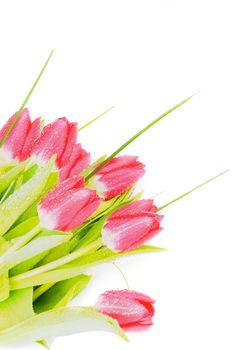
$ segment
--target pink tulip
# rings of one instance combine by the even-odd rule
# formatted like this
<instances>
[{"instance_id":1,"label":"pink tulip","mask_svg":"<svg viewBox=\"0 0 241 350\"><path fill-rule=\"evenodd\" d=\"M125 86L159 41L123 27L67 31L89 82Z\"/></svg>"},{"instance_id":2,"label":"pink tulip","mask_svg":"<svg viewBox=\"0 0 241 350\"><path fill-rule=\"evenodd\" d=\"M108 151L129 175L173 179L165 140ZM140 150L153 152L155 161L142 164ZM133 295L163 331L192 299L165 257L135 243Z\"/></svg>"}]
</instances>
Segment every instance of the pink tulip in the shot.
<instances>
[{"instance_id":1,"label":"pink tulip","mask_svg":"<svg viewBox=\"0 0 241 350\"><path fill-rule=\"evenodd\" d=\"M93 185L97 192L101 196L106 200L108 200L121 194L130 188L134 184L136 183L138 179L144 175L144 165L140 162L136 161L138 157L132 156L120 156L113 159L109 162L101 169L97 173L93 178Z\"/></svg>"},{"instance_id":2,"label":"pink tulip","mask_svg":"<svg viewBox=\"0 0 241 350\"><path fill-rule=\"evenodd\" d=\"M5 162L11 162L16 159L22 161L26 160L31 154L35 141L39 137L41 129L41 119L39 118L31 122L31 121L28 109L24 109L18 119L11 131L7 137L0 151L0 158ZM6 132L13 121L16 114L11 117L3 127L0 132L0 140L2 140Z\"/></svg>"},{"instance_id":3,"label":"pink tulip","mask_svg":"<svg viewBox=\"0 0 241 350\"><path fill-rule=\"evenodd\" d=\"M162 230L160 224L163 216L156 213L157 207L154 205L152 200L139 200L130 204L126 205L110 215L106 222L102 231L102 239L104 244L113 251L122 252L131 250L136 248L150 239Z\"/></svg>"},{"instance_id":4,"label":"pink tulip","mask_svg":"<svg viewBox=\"0 0 241 350\"><path fill-rule=\"evenodd\" d=\"M112 291L108 291L99 296L96 306L96 310L117 320L121 328L125 331L143 331L150 327L153 323L152 317L153 317L155 311L153 306L154 300L148 296L144 294L135 291L127 290L116 290Z\"/></svg>"},{"instance_id":5,"label":"pink tulip","mask_svg":"<svg viewBox=\"0 0 241 350\"><path fill-rule=\"evenodd\" d=\"M76 176L63 182L46 195L46 197L42 199L38 207L38 212L41 226L48 229L52 230L52 229L65 231L69 231L79 226L96 211L101 201L94 190L87 189L83 188L84 184L83 178Z\"/></svg>"},{"instance_id":6,"label":"pink tulip","mask_svg":"<svg viewBox=\"0 0 241 350\"><path fill-rule=\"evenodd\" d=\"M56 153L56 166L59 168L67 163L72 153L75 144L77 139L77 123L70 123L67 118L63 117L58 119L52 123L49 124L44 127L42 132L35 144L32 153L33 157L37 163L41 164L45 164Z\"/></svg>"},{"instance_id":7,"label":"pink tulip","mask_svg":"<svg viewBox=\"0 0 241 350\"><path fill-rule=\"evenodd\" d=\"M90 164L90 153L88 153L83 149L82 148L80 144L75 144L71 155L66 165L61 168L59 173L60 181L64 181L66 179L76 175L80 175L84 169L85 170Z\"/></svg>"}]
</instances>

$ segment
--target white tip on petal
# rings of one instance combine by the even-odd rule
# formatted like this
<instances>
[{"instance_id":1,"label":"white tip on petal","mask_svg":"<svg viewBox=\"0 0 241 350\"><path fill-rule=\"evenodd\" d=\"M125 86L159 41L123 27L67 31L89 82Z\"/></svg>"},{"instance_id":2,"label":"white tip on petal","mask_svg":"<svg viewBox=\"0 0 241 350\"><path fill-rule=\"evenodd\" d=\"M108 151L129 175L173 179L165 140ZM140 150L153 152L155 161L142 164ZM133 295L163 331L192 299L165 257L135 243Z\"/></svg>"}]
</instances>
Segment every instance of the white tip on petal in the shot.
<instances>
[{"instance_id":1,"label":"white tip on petal","mask_svg":"<svg viewBox=\"0 0 241 350\"><path fill-rule=\"evenodd\" d=\"M97 194L101 197L103 197L105 192L107 191L107 187L99 180L100 178L101 177L97 175L93 177L92 181L92 185L91 187L96 190Z\"/></svg>"},{"instance_id":2,"label":"white tip on petal","mask_svg":"<svg viewBox=\"0 0 241 350\"><path fill-rule=\"evenodd\" d=\"M53 214L53 213L47 211L43 209L39 206L38 209L38 213L40 221L40 226L47 229L52 230L57 228L57 223L55 218Z\"/></svg>"},{"instance_id":3,"label":"white tip on petal","mask_svg":"<svg viewBox=\"0 0 241 350\"><path fill-rule=\"evenodd\" d=\"M12 164L10 163L12 163L14 159L13 159L11 151L7 150L6 147L2 146L4 147L0 148L0 165Z\"/></svg>"},{"instance_id":4,"label":"white tip on petal","mask_svg":"<svg viewBox=\"0 0 241 350\"><path fill-rule=\"evenodd\" d=\"M116 248L116 235L111 232L110 230L103 228L102 233L102 242L111 250L115 252L119 252L118 251Z\"/></svg>"}]
</instances>

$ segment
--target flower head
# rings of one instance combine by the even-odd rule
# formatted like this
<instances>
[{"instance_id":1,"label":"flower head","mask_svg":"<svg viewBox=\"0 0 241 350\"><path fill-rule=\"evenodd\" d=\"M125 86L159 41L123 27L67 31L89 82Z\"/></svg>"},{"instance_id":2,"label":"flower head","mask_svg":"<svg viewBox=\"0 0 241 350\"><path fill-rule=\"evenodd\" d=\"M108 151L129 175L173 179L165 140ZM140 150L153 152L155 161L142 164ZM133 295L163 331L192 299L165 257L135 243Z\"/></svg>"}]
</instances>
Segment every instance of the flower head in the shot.
<instances>
[{"instance_id":1,"label":"flower head","mask_svg":"<svg viewBox=\"0 0 241 350\"><path fill-rule=\"evenodd\" d=\"M156 213L157 207L154 205L152 200L138 200L138 201L128 204L111 214L104 226L102 233L102 239L104 244L113 251L126 251L134 249L149 240L162 230L160 224L163 216Z\"/></svg>"},{"instance_id":2,"label":"flower head","mask_svg":"<svg viewBox=\"0 0 241 350\"><path fill-rule=\"evenodd\" d=\"M111 291L108 291L99 296L98 300L96 304L96 309L100 312L113 318L117 320L121 328L126 331L141 331L145 330L150 327L153 323L152 317L153 317L155 311L153 306L154 300L148 296L144 294L135 291L129 290L115 290Z\"/></svg>"},{"instance_id":3,"label":"flower head","mask_svg":"<svg viewBox=\"0 0 241 350\"><path fill-rule=\"evenodd\" d=\"M110 161L98 171L96 175L92 179L94 187L101 196L106 200L108 200L121 194L127 190L141 178L145 173L143 164L136 159L139 157L133 156L121 156L114 158Z\"/></svg>"},{"instance_id":4,"label":"flower head","mask_svg":"<svg viewBox=\"0 0 241 350\"><path fill-rule=\"evenodd\" d=\"M63 117L64 118L59 118L53 122L45 126L40 136L36 142L33 149L32 154L37 163L44 164L54 155L56 155L56 165L58 168L62 166L68 161L73 149L75 143L77 139L77 123L70 123L67 118Z\"/></svg>"},{"instance_id":5,"label":"flower head","mask_svg":"<svg viewBox=\"0 0 241 350\"><path fill-rule=\"evenodd\" d=\"M41 119L39 118L35 119L32 123L31 121L28 109L26 107L19 116L14 126L7 137L0 151L0 162L9 163L15 160L22 161L26 160L31 154L34 144L36 140L39 136L41 131ZM14 114L6 123L3 127L0 132L0 141L2 140L5 134L15 118L16 114Z\"/></svg>"},{"instance_id":6,"label":"flower head","mask_svg":"<svg viewBox=\"0 0 241 350\"><path fill-rule=\"evenodd\" d=\"M47 229L53 229L65 231L69 231L79 226L93 214L97 209L101 201L94 190L83 188L84 184L83 178L76 176L63 182L46 195L41 201L38 207L38 212L40 220L40 224Z\"/></svg>"},{"instance_id":7,"label":"flower head","mask_svg":"<svg viewBox=\"0 0 241 350\"><path fill-rule=\"evenodd\" d=\"M90 163L90 153L88 153L82 148L80 144L75 144L72 151L67 163L60 169L59 177L60 175L60 181L63 181L68 178L76 175L80 175L84 169L85 170L89 165Z\"/></svg>"}]
</instances>

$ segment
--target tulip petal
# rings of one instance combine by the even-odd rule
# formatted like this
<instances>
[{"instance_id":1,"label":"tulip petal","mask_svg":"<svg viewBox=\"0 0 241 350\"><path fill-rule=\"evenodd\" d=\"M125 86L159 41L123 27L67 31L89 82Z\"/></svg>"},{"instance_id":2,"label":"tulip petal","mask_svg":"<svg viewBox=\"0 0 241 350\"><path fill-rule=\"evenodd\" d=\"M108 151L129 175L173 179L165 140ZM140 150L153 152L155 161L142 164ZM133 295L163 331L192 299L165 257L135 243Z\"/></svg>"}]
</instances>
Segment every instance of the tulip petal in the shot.
<instances>
[{"instance_id":1,"label":"tulip petal","mask_svg":"<svg viewBox=\"0 0 241 350\"><path fill-rule=\"evenodd\" d=\"M41 130L41 118L37 118L37 119L33 121L31 126L26 136L26 138L22 148L21 152L18 157L20 161L23 161L30 157L35 141L39 138Z\"/></svg>"},{"instance_id":2,"label":"tulip petal","mask_svg":"<svg viewBox=\"0 0 241 350\"><path fill-rule=\"evenodd\" d=\"M64 149L66 143L67 135L67 130L68 122L66 118L59 118L54 122L45 126L39 138L36 142L33 148L32 154L35 161L40 164L46 163L55 153L57 155L56 164L57 164L59 157L62 153Z\"/></svg>"}]
</instances>

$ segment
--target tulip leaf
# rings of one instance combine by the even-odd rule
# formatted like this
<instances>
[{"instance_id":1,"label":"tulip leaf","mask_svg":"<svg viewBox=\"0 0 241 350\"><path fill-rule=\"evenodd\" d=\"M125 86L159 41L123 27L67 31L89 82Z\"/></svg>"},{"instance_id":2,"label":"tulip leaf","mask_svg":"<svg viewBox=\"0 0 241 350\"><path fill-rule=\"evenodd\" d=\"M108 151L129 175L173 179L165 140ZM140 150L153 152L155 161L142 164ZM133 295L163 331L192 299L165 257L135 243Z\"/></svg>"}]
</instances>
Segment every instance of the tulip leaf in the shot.
<instances>
[{"instance_id":1,"label":"tulip leaf","mask_svg":"<svg viewBox=\"0 0 241 350\"><path fill-rule=\"evenodd\" d=\"M39 224L39 219L37 216L29 219L16 226L11 230L7 232L4 236L4 238L8 240L12 240L22 236L33 229L35 226Z\"/></svg>"},{"instance_id":2,"label":"tulip leaf","mask_svg":"<svg viewBox=\"0 0 241 350\"><path fill-rule=\"evenodd\" d=\"M120 327L117 321L96 311L92 308L74 306L76 307L63 307L38 314L23 321L11 327L0 332L0 344L16 344L26 343L26 338L28 341L38 341L46 338L60 336L70 335L75 333L101 330L104 331L115 333L125 340L127 340L126 335Z\"/></svg>"},{"instance_id":3,"label":"tulip leaf","mask_svg":"<svg viewBox=\"0 0 241 350\"><path fill-rule=\"evenodd\" d=\"M2 235L8 231L8 230L13 224L35 200L39 197L43 190L52 169L54 160L52 159L46 166L38 171L30 180L17 190L4 201L0 206L0 235Z\"/></svg>"},{"instance_id":4,"label":"tulip leaf","mask_svg":"<svg viewBox=\"0 0 241 350\"><path fill-rule=\"evenodd\" d=\"M0 256L8 250L11 245L12 244L3 237L0 237Z\"/></svg>"},{"instance_id":5,"label":"tulip leaf","mask_svg":"<svg viewBox=\"0 0 241 350\"><path fill-rule=\"evenodd\" d=\"M50 350L50 348L48 344L45 340L40 340L36 342L41 345L45 348L45 349Z\"/></svg>"},{"instance_id":6,"label":"tulip leaf","mask_svg":"<svg viewBox=\"0 0 241 350\"><path fill-rule=\"evenodd\" d=\"M32 258L39 254L49 250L52 248L57 246L69 239L69 237L66 233L65 235L61 234L63 235L54 235L39 237L34 239L24 246L16 251L8 255L6 255L4 259L8 266L11 268L21 263L22 262Z\"/></svg>"},{"instance_id":7,"label":"tulip leaf","mask_svg":"<svg viewBox=\"0 0 241 350\"><path fill-rule=\"evenodd\" d=\"M14 167L0 177L0 193L1 193L8 188L13 181L23 172L26 166L26 162L22 163L20 163L20 164Z\"/></svg>"},{"instance_id":8,"label":"tulip leaf","mask_svg":"<svg viewBox=\"0 0 241 350\"><path fill-rule=\"evenodd\" d=\"M14 290L19 288L23 288L61 281L77 276L83 273L87 269L95 266L102 263L113 261L121 257L144 253L157 252L165 251L165 249L157 247L144 245L134 250L122 253L115 253L110 250L106 248L93 253L82 257L73 261L73 262L66 264L57 269L50 271L39 273L35 275L32 274L34 270L32 270L30 276L28 272L24 274L15 276L10 279L10 289Z\"/></svg>"},{"instance_id":9,"label":"tulip leaf","mask_svg":"<svg viewBox=\"0 0 241 350\"><path fill-rule=\"evenodd\" d=\"M0 335L3 330L13 326L25 320L34 315L32 304L32 300L33 288L26 288L28 289L23 289L11 292L8 298L0 303Z\"/></svg>"},{"instance_id":10,"label":"tulip leaf","mask_svg":"<svg viewBox=\"0 0 241 350\"><path fill-rule=\"evenodd\" d=\"M48 250L36 255L33 257L22 262L15 266L9 271L9 275L10 277L21 274L32 269L37 266L38 263L48 254L49 250Z\"/></svg>"},{"instance_id":11,"label":"tulip leaf","mask_svg":"<svg viewBox=\"0 0 241 350\"><path fill-rule=\"evenodd\" d=\"M9 284L8 268L2 265L0 267L0 305L2 301L8 298L9 296L10 291ZM0 308L0 312L1 314L1 310Z\"/></svg>"},{"instance_id":12,"label":"tulip leaf","mask_svg":"<svg viewBox=\"0 0 241 350\"><path fill-rule=\"evenodd\" d=\"M63 243L56 248L51 249L47 255L41 260L37 266L47 264L64 256L70 253L70 242L68 241Z\"/></svg>"},{"instance_id":13,"label":"tulip leaf","mask_svg":"<svg viewBox=\"0 0 241 350\"><path fill-rule=\"evenodd\" d=\"M37 298L37 299L34 303L34 312L39 313L44 312L52 309L65 306L80 292L84 289L92 277L85 275L81 275L76 277L63 281L58 282Z\"/></svg>"},{"instance_id":14,"label":"tulip leaf","mask_svg":"<svg viewBox=\"0 0 241 350\"><path fill-rule=\"evenodd\" d=\"M15 223L15 225L17 225L25 221L30 218L38 215L37 211L37 207L40 200L54 187L55 187L58 181L58 172L51 172L51 173L49 176L45 186L43 190L39 196L38 197L26 211L21 215Z\"/></svg>"}]
</instances>

